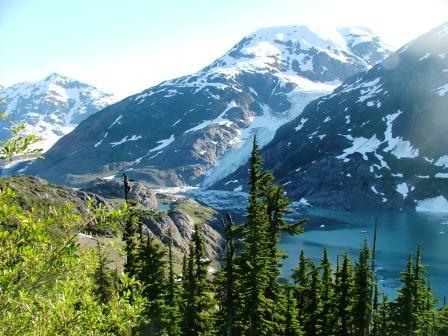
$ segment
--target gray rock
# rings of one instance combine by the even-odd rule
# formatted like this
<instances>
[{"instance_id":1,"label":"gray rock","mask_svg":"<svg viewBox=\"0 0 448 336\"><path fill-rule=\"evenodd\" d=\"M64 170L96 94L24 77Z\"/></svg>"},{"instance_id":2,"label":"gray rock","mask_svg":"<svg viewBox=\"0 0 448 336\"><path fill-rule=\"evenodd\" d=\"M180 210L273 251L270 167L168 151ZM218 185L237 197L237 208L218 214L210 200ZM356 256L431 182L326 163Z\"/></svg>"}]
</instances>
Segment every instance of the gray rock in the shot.
<instances>
[{"instance_id":1,"label":"gray rock","mask_svg":"<svg viewBox=\"0 0 448 336\"><path fill-rule=\"evenodd\" d=\"M119 180L113 179L109 180L99 179L95 179L87 184L83 189L84 190L90 192L109 198L119 198L124 199L124 189L123 182ZM157 208L157 199L154 193L150 189L149 185L143 182L139 181L131 182L131 186L130 199L136 201L141 204L148 208Z\"/></svg>"}]
</instances>

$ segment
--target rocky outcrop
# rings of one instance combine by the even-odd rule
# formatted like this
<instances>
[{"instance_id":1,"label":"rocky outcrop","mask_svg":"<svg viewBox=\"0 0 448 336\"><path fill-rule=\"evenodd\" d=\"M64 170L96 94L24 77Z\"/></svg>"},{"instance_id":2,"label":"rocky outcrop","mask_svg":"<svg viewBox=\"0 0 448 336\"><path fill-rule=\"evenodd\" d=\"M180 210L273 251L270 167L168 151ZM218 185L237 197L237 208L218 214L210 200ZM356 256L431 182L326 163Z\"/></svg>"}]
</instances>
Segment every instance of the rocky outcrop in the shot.
<instances>
[{"instance_id":1,"label":"rocky outcrop","mask_svg":"<svg viewBox=\"0 0 448 336\"><path fill-rule=\"evenodd\" d=\"M183 253L188 253L194 230L195 222L187 213L177 210L170 210L167 214L160 216L149 216L144 219L144 224L150 232L154 234L161 239L162 242L167 243L169 239L168 235L169 229L171 232L174 246L180 249ZM221 249L222 237L220 233L209 224L202 224L200 227L204 238L207 254L212 258L217 258Z\"/></svg>"},{"instance_id":2,"label":"rocky outcrop","mask_svg":"<svg viewBox=\"0 0 448 336\"><path fill-rule=\"evenodd\" d=\"M122 181L114 179L109 180L101 179L96 179L85 186L82 190L100 195L107 198L117 198L124 199L124 186ZM147 208L157 208L157 199L154 193L150 189L149 185L143 182L139 181L130 182L132 185L130 193L130 199L139 203Z\"/></svg>"},{"instance_id":3,"label":"rocky outcrop","mask_svg":"<svg viewBox=\"0 0 448 336\"><path fill-rule=\"evenodd\" d=\"M88 209L86 203L87 199L92 199L98 204L103 204L109 207L111 206L110 202L105 198L96 194L89 192L77 190L67 187L52 184L43 179L29 176L13 176L15 177L0 178L0 190L6 188L11 188L16 194L22 205L28 208L35 207L44 207L48 206L59 207L67 205L69 203L73 205L75 211L82 213L87 213Z\"/></svg>"},{"instance_id":4,"label":"rocky outcrop","mask_svg":"<svg viewBox=\"0 0 448 336\"><path fill-rule=\"evenodd\" d=\"M213 209L203 206L192 200L184 199L176 202L168 213L158 211L153 206L147 207L141 211L143 215L142 221L150 233L155 235L164 243L168 242L167 232L170 228L172 233L174 246L184 252L188 252L195 223L201 224L207 251L210 257L214 258L218 256L222 239L217 222L218 215ZM119 181L111 181L92 183L90 190L100 191L101 195L88 191L75 190L71 188L52 184L43 179L27 176L16 176L14 177L0 178L0 190L9 187L15 192L21 204L27 208L43 209L50 206L59 207L72 204L75 211L81 214L87 214L88 210L86 202L88 198L94 199L96 203L105 205L111 208L116 205L112 198L121 197L122 186ZM143 204L154 205L154 197L143 184L133 181L133 189L135 193L135 199L140 199Z\"/></svg>"}]
</instances>

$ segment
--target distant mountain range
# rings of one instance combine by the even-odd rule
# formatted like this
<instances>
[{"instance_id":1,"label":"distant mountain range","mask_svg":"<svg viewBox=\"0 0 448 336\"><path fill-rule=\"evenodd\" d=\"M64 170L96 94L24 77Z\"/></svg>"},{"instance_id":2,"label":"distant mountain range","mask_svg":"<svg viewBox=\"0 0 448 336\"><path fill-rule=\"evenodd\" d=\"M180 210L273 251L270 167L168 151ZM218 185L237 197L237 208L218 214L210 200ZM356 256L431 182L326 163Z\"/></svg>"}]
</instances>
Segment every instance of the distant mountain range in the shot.
<instances>
[{"instance_id":1,"label":"distant mountain range","mask_svg":"<svg viewBox=\"0 0 448 336\"><path fill-rule=\"evenodd\" d=\"M348 28L337 30L314 29L304 26L283 27L262 29L244 38L223 56L196 74L164 82L103 109L82 122L75 130L58 141L45 155L46 160L42 160L29 167L27 173L36 174L54 182L80 186L97 177L112 177L125 169L133 178L145 180L154 185L176 186L181 185L210 185L230 173L244 163L250 150L251 137L257 132L262 146L269 144L278 128L301 114L305 106L316 98L327 94L343 81L358 72L367 70L388 56L392 51L368 30L357 28Z\"/></svg>"},{"instance_id":2,"label":"distant mountain range","mask_svg":"<svg viewBox=\"0 0 448 336\"><path fill-rule=\"evenodd\" d=\"M8 119L0 122L0 140L8 138L10 134L8 130L13 123L25 122L27 132L37 135L42 139L36 146L46 151L61 137L71 131L83 120L114 102L112 95L101 91L92 86L58 74L54 73L40 81L19 83L6 88L0 86L0 98L6 99L6 104L0 104L0 111L6 111Z\"/></svg>"},{"instance_id":3,"label":"distant mountain range","mask_svg":"<svg viewBox=\"0 0 448 336\"><path fill-rule=\"evenodd\" d=\"M268 168L273 170L279 181L284 184L287 194L295 200L326 208L358 210L385 208L389 209L424 208L440 205L448 208L448 102L448 22L404 46L368 71L351 76L333 92L310 103L299 116L279 129L272 142L263 149L262 153ZM247 167L243 166L232 174L216 184L214 188L232 190L246 190Z\"/></svg>"}]
</instances>

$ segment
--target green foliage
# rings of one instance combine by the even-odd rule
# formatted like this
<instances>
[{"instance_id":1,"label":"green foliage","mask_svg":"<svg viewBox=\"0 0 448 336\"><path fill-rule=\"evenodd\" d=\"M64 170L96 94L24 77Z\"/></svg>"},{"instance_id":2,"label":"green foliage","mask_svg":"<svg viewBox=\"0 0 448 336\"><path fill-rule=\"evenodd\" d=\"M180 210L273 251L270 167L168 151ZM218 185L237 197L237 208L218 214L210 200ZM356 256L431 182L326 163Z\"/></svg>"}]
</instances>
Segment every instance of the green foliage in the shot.
<instances>
[{"instance_id":1,"label":"green foliage","mask_svg":"<svg viewBox=\"0 0 448 336\"><path fill-rule=\"evenodd\" d=\"M164 322L165 326L166 334L169 336L176 336L181 335L180 324L179 299L179 290L178 286L176 282L176 276L174 272L173 245L172 238L172 233L170 229L168 232L169 239L168 246L168 280L166 292L166 308L167 310Z\"/></svg>"},{"instance_id":2,"label":"green foliage","mask_svg":"<svg viewBox=\"0 0 448 336\"><path fill-rule=\"evenodd\" d=\"M319 319L322 328L321 331L321 335L326 336L330 336L335 329L334 320L334 316L335 310L333 306L334 300L334 296L333 273L331 263L330 263L327 249L324 249L323 255L320 266L322 272L321 283L321 312Z\"/></svg>"},{"instance_id":3,"label":"green foliage","mask_svg":"<svg viewBox=\"0 0 448 336\"><path fill-rule=\"evenodd\" d=\"M339 336L352 335L352 324L353 318L352 314L354 295L353 296L354 288L354 282L353 267L349 257L348 252L345 251L342 265L337 267L335 278L335 292L334 299L336 324L335 327L335 335Z\"/></svg>"},{"instance_id":4,"label":"green foliage","mask_svg":"<svg viewBox=\"0 0 448 336\"><path fill-rule=\"evenodd\" d=\"M365 239L360 250L359 258L355 266L355 271L353 292L354 298L353 314L355 333L361 336L368 335L370 326L369 325L369 318L371 311L373 281L373 277L370 260L370 250L367 239Z\"/></svg>"},{"instance_id":5,"label":"green foliage","mask_svg":"<svg viewBox=\"0 0 448 336\"><path fill-rule=\"evenodd\" d=\"M421 256L421 247L419 246L413 263L412 256L409 256L406 271L401 276L401 281L403 286L398 292L396 301L393 305L393 316L395 335L431 335L435 334L435 325L436 313L434 309L434 305L435 301L426 281L425 274L425 267L422 263Z\"/></svg>"},{"instance_id":6,"label":"green foliage","mask_svg":"<svg viewBox=\"0 0 448 336\"><path fill-rule=\"evenodd\" d=\"M188 336L213 335L214 297L211 283L208 277L208 267L210 260L205 253L204 240L200 231L200 227L196 224L193 236L193 243L190 247L190 252L184 268L183 279L183 292L182 313L183 315L181 324L182 328L182 334Z\"/></svg>"},{"instance_id":7,"label":"green foliage","mask_svg":"<svg viewBox=\"0 0 448 336\"><path fill-rule=\"evenodd\" d=\"M285 323L284 336L299 336L303 335L299 322L299 316L298 318L299 313L297 309L297 303L293 294L293 287L289 283L285 285L286 306L285 313Z\"/></svg>"},{"instance_id":8,"label":"green foliage","mask_svg":"<svg viewBox=\"0 0 448 336\"><path fill-rule=\"evenodd\" d=\"M23 124L19 124L12 127L11 130L12 135L11 138L5 141L0 141L0 160L12 161L14 157L18 156L18 155L27 157L30 156L38 156L42 153L42 149L31 149L32 145L39 141L39 137L31 134L29 135L24 135L25 125Z\"/></svg>"},{"instance_id":9,"label":"green foliage","mask_svg":"<svg viewBox=\"0 0 448 336\"><path fill-rule=\"evenodd\" d=\"M139 273L139 239L137 234L141 227L140 219L136 210L127 204L124 207L125 226L122 238L125 244L125 249L126 261L124 267L125 273L130 277L136 278Z\"/></svg>"},{"instance_id":10,"label":"green foliage","mask_svg":"<svg viewBox=\"0 0 448 336\"><path fill-rule=\"evenodd\" d=\"M151 334L159 334L163 328L163 319L167 312L165 304L166 283L165 274L166 264L164 248L157 243L155 237L151 235L146 237L145 239L139 255L140 267L138 276L137 276L143 286L143 291L142 293L147 302L146 305L146 314L149 324L149 330Z\"/></svg>"},{"instance_id":11,"label":"green foliage","mask_svg":"<svg viewBox=\"0 0 448 336\"><path fill-rule=\"evenodd\" d=\"M38 216L30 210L25 210L17 203L16 198L11 189L0 190L0 334L9 335L61 335L65 334L78 335L110 335L125 334L137 324L142 308L142 299L137 292L131 305L126 287L134 282L124 275L120 275L115 288L109 295L107 302L98 299L98 286L95 274L98 267L98 259L94 250L82 250L76 242L77 233L67 232L63 239L55 241L46 229L63 218L65 222L76 220L78 216L73 215L69 208L59 209L48 209L44 216Z\"/></svg>"},{"instance_id":12,"label":"green foliage","mask_svg":"<svg viewBox=\"0 0 448 336\"><path fill-rule=\"evenodd\" d=\"M107 306L112 299L114 290L114 286L116 282L110 269L108 266L109 262L107 256L104 251L99 242L97 240L98 253L97 251L98 264L95 270L94 277L94 293L99 301L101 303Z\"/></svg>"}]
</instances>

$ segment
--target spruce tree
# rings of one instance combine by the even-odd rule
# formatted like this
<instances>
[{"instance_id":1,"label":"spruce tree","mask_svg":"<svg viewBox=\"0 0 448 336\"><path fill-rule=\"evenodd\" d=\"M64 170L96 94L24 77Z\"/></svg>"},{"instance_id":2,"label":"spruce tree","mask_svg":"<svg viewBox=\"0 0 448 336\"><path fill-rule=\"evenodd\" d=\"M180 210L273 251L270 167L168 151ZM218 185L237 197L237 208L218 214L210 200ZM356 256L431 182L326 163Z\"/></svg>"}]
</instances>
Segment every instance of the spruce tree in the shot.
<instances>
[{"instance_id":1,"label":"spruce tree","mask_svg":"<svg viewBox=\"0 0 448 336\"><path fill-rule=\"evenodd\" d=\"M216 327L219 333L219 334L229 336L238 334L235 325L236 294L235 263L235 256L236 250L234 238L235 238L235 227L231 215L226 214L225 238L224 255L222 268L216 276L216 292L219 308L217 312Z\"/></svg>"},{"instance_id":2,"label":"spruce tree","mask_svg":"<svg viewBox=\"0 0 448 336\"><path fill-rule=\"evenodd\" d=\"M393 335L393 317L392 313L391 304L388 300L388 297L385 295L383 295L383 299L381 301L378 305L377 313L376 316L377 320L375 323L375 331L376 335L380 336L389 335Z\"/></svg>"},{"instance_id":3,"label":"spruce tree","mask_svg":"<svg viewBox=\"0 0 448 336\"><path fill-rule=\"evenodd\" d=\"M423 265L422 258L421 245L419 245L416 252L413 282L413 303L414 315L416 316L415 323L415 331L421 335L434 335L434 325L435 321L434 314L434 307L435 301L428 283L425 276L425 266Z\"/></svg>"},{"instance_id":4,"label":"spruce tree","mask_svg":"<svg viewBox=\"0 0 448 336\"><path fill-rule=\"evenodd\" d=\"M358 260L355 267L354 290L354 297L353 316L356 335L363 336L369 334L369 330L370 328L369 323L372 306L371 295L372 295L373 277L370 261L370 251L367 239L363 241Z\"/></svg>"},{"instance_id":5,"label":"spruce tree","mask_svg":"<svg viewBox=\"0 0 448 336\"><path fill-rule=\"evenodd\" d=\"M394 319L394 325L395 335L411 336L416 327L417 324L415 320L413 301L414 272L414 268L411 255L409 255L406 267L406 271L401 274L400 280L402 284L402 288L399 289L396 300L393 305Z\"/></svg>"},{"instance_id":6,"label":"spruce tree","mask_svg":"<svg viewBox=\"0 0 448 336\"><path fill-rule=\"evenodd\" d=\"M172 234L171 230L168 230L168 235L169 239L168 244L168 280L166 292L166 300L167 312L165 318L163 322L165 331L167 336L177 336L181 335L181 332L179 324L180 318L178 296L178 292L174 270L173 243Z\"/></svg>"},{"instance_id":7,"label":"spruce tree","mask_svg":"<svg viewBox=\"0 0 448 336\"><path fill-rule=\"evenodd\" d=\"M333 335L334 325L334 312L333 307L334 301L333 295L334 291L333 276L332 267L328 257L328 252L325 247L323 254L322 260L320 265L321 271L322 269L321 293L322 311L321 309L320 321L322 329L321 331L321 335L328 336Z\"/></svg>"},{"instance_id":8,"label":"spruce tree","mask_svg":"<svg viewBox=\"0 0 448 336\"><path fill-rule=\"evenodd\" d=\"M439 336L444 336L448 335L448 306L444 305L443 307L439 309L436 315L436 332L435 334Z\"/></svg>"},{"instance_id":9,"label":"spruce tree","mask_svg":"<svg viewBox=\"0 0 448 336\"><path fill-rule=\"evenodd\" d=\"M167 312L167 309L165 301L166 285L165 273L166 265L164 248L157 243L155 237L152 235L146 237L146 242L139 258L141 265L139 272L138 277L143 286L143 297L145 297L147 301L146 306L146 315L149 321L149 324L147 329L150 335L155 335L160 334L164 327L163 322Z\"/></svg>"},{"instance_id":10,"label":"spruce tree","mask_svg":"<svg viewBox=\"0 0 448 336\"><path fill-rule=\"evenodd\" d=\"M99 241L97 241L98 257L98 264L95 270L94 279L95 279L94 284L95 282L94 292L99 301L100 302L105 305L109 303L112 297L114 289L114 280L111 272L108 266L109 262L107 257L104 252L101 248Z\"/></svg>"},{"instance_id":11,"label":"spruce tree","mask_svg":"<svg viewBox=\"0 0 448 336\"><path fill-rule=\"evenodd\" d=\"M286 304L286 300L285 293L278 282L281 272L282 260L285 256L278 247L279 240L282 232L292 235L302 232L301 226L305 220L294 222L288 222L283 218L292 212L290 208L291 201L285 195L283 185L275 185L273 175L269 172L263 172L260 185L261 194L264 201L267 214L268 222L267 232L268 236L268 270L269 274L267 290L265 296L270 304L269 319L272 323L273 327L272 332L279 335L284 333L284 324Z\"/></svg>"},{"instance_id":12,"label":"spruce tree","mask_svg":"<svg viewBox=\"0 0 448 336\"><path fill-rule=\"evenodd\" d=\"M210 260L205 253L204 240L201 234L199 226L196 223L193 238L193 244L190 248L190 252L187 265L187 276L185 277L184 294L184 306L182 326L183 335L190 336L209 335L213 335L213 315L214 303L211 284L208 278L208 267Z\"/></svg>"},{"instance_id":13,"label":"spruce tree","mask_svg":"<svg viewBox=\"0 0 448 336\"><path fill-rule=\"evenodd\" d=\"M193 326L196 312L194 303L195 299L196 287L194 276L194 248L191 243L189 250L188 258L184 255L183 263L182 284L182 314L181 325L182 335L187 336L196 335L195 330Z\"/></svg>"},{"instance_id":14,"label":"spruce tree","mask_svg":"<svg viewBox=\"0 0 448 336\"><path fill-rule=\"evenodd\" d=\"M321 290L321 283L320 278L319 269L316 265L312 264L311 280L311 284L309 292L309 304L305 308L303 312L305 317L304 326L304 330L307 335L321 335L322 327L320 318L322 313Z\"/></svg>"},{"instance_id":15,"label":"spruce tree","mask_svg":"<svg viewBox=\"0 0 448 336\"><path fill-rule=\"evenodd\" d=\"M126 261L124 265L124 270L126 274L130 277L137 277L139 269L138 263L139 247L138 232L139 220L138 216L136 212L132 207L128 206L126 210L125 228L123 234L123 240L125 244L124 250L125 248Z\"/></svg>"},{"instance_id":16,"label":"spruce tree","mask_svg":"<svg viewBox=\"0 0 448 336\"><path fill-rule=\"evenodd\" d=\"M286 301L286 307L285 312L286 310L285 321L284 336L299 336L303 335L299 322L298 317L297 304L294 297L293 288L292 284L287 283L284 287L285 291Z\"/></svg>"},{"instance_id":17,"label":"spruce tree","mask_svg":"<svg viewBox=\"0 0 448 336\"><path fill-rule=\"evenodd\" d=\"M335 286L335 292L334 299L336 311L335 314L336 319L335 334L337 336L342 336L353 335L353 319L352 315L354 290L354 280L353 269L347 250L344 254L343 264L339 266L339 269L336 275Z\"/></svg>"},{"instance_id":18,"label":"spruce tree","mask_svg":"<svg viewBox=\"0 0 448 336\"><path fill-rule=\"evenodd\" d=\"M266 297L266 291L269 279L270 261L268 254L268 220L264 202L260 199L261 191L261 159L257 141L255 136L250 161L250 189L246 223L242 225L241 229L242 239L242 250L239 258L241 287L242 310L238 315L242 317L246 321L241 321L241 325L246 325L248 335L253 336L272 335L274 326L270 318L270 313L272 308L273 302Z\"/></svg>"},{"instance_id":19,"label":"spruce tree","mask_svg":"<svg viewBox=\"0 0 448 336\"><path fill-rule=\"evenodd\" d=\"M295 286L295 298L297 303L297 307L299 314L299 321L302 326L305 324L306 317L304 312L309 304L310 297L311 279L311 273L310 260L304 256L304 250L301 250L299 258L299 264L297 268L293 269L292 278L294 282Z\"/></svg>"},{"instance_id":20,"label":"spruce tree","mask_svg":"<svg viewBox=\"0 0 448 336\"><path fill-rule=\"evenodd\" d=\"M380 309L379 311L378 292L378 288L377 284L374 285L373 298L372 313L371 322L372 320L370 336L380 336L379 331L378 324L379 326L379 317Z\"/></svg>"}]
</instances>

